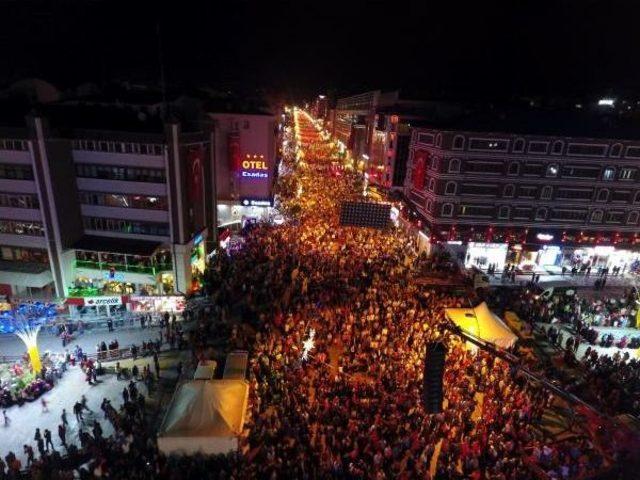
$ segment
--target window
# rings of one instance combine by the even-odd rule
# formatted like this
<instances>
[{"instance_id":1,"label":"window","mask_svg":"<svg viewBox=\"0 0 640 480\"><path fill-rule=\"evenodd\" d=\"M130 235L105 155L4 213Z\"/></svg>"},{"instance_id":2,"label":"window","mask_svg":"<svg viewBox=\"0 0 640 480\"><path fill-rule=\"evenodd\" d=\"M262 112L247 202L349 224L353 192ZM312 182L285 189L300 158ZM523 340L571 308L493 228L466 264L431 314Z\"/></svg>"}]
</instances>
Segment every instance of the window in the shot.
<instances>
[{"instance_id":1,"label":"window","mask_svg":"<svg viewBox=\"0 0 640 480\"><path fill-rule=\"evenodd\" d=\"M535 141L530 141L529 144L528 151L529 153L542 154L546 154L548 150L549 142Z\"/></svg>"},{"instance_id":2,"label":"window","mask_svg":"<svg viewBox=\"0 0 640 480\"><path fill-rule=\"evenodd\" d=\"M447 182L445 189L445 195L456 195L457 185L455 182Z\"/></svg>"},{"instance_id":3,"label":"window","mask_svg":"<svg viewBox=\"0 0 640 480\"><path fill-rule=\"evenodd\" d=\"M442 205L441 213L443 217L451 217L453 213L453 204L449 203L446 203Z\"/></svg>"},{"instance_id":4,"label":"window","mask_svg":"<svg viewBox=\"0 0 640 480\"><path fill-rule=\"evenodd\" d=\"M492 205L460 205L460 216L464 217L487 218L492 218L495 213L495 207Z\"/></svg>"},{"instance_id":5,"label":"window","mask_svg":"<svg viewBox=\"0 0 640 480\"><path fill-rule=\"evenodd\" d=\"M559 169L557 164L552 164L547 167L546 174L547 177L557 177L559 172Z\"/></svg>"},{"instance_id":6,"label":"window","mask_svg":"<svg viewBox=\"0 0 640 480\"><path fill-rule=\"evenodd\" d=\"M513 215L513 219L518 220L530 220L532 213L533 209L530 207L514 207Z\"/></svg>"},{"instance_id":7,"label":"window","mask_svg":"<svg viewBox=\"0 0 640 480\"><path fill-rule=\"evenodd\" d=\"M34 180L33 172L32 168L28 165L16 164L0 164L0 179L23 180Z\"/></svg>"},{"instance_id":8,"label":"window","mask_svg":"<svg viewBox=\"0 0 640 480\"><path fill-rule=\"evenodd\" d=\"M515 140L513 150L514 153L523 153L524 151L525 143L524 139L520 138L519 138Z\"/></svg>"},{"instance_id":9,"label":"window","mask_svg":"<svg viewBox=\"0 0 640 480\"><path fill-rule=\"evenodd\" d=\"M426 204L426 211L430 213L431 213L432 209L432 207L433 203L431 199L427 199Z\"/></svg>"},{"instance_id":10,"label":"window","mask_svg":"<svg viewBox=\"0 0 640 480\"><path fill-rule=\"evenodd\" d=\"M611 194L611 202L622 203L628 203L630 199L630 194L632 193L628 190L614 190Z\"/></svg>"},{"instance_id":11,"label":"window","mask_svg":"<svg viewBox=\"0 0 640 480\"><path fill-rule=\"evenodd\" d=\"M567 155L582 156L594 156L603 157L607 149L606 145L580 144L570 144L567 151Z\"/></svg>"},{"instance_id":12,"label":"window","mask_svg":"<svg viewBox=\"0 0 640 480\"><path fill-rule=\"evenodd\" d=\"M562 154L564 143L563 141L558 140L553 143L552 152L552 154L557 155L558 155Z\"/></svg>"},{"instance_id":13,"label":"window","mask_svg":"<svg viewBox=\"0 0 640 480\"><path fill-rule=\"evenodd\" d=\"M559 187L556 194L556 199L561 200L568 200L591 201L593 197L593 189L589 188L573 188Z\"/></svg>"},{"instance_id":14,"label":"window","mask_svg":"<svg viewBox=\"0 0 640 480\"><path fill-rule=\"evenodd\" d=\"M547 200L551 199L552 194L552 190L553 190L551 186L547 185L542 188L541 197L542 200Z\"/></svg>"},{"instance_id":15,"label":"window","mask_svg":"<svg viewBox=\"0 0 640 480\"><path fill-rule=\"evenodd\" d=\"M600 173L600 168L595 166L588 166L568 165L562 167L561 172L563 177L568 177L590 179L595 180L599 177Z\"/></svg>"},{"instance_id":16,"label":"window","mask_svg":"<svg viewBox=\"0 0 640 480\"><path fill-rule=\"evenodd\" d=\"M592 212L591 217L591 223L601 223L603 218L603 211L601 210L596 210Z\"/></svg>"},{"instance_id":17,"label":"window","mask_svg":"<svg viewBox=\"0 0 640 480\"><path fill-rule=\"evenodd\" d=\"M505 205L501 206L500 205L498 216L499 219L507 219L509 218L510 208L509 206L503 206Z\"/></svg>"},{"instance_id":18,"label":"window","mask_svg":"<svg viewBox=\"0 0 640 480\"><path fill-rule=\"evenodd\" d=\"M95 217L83 217L83 222L84 228L88 230L111 231L120 233L162 236L169 236L169 231L168 224L164 223L147 222L131 220L123 220Z\"/></svg>"},{"instance_id":19,"label":"window","mask_svg":"<svg viewBox=\"0 0 640 480\"><path fill-rule=\"evenodd\" d=\"M528 185L520 185L518 188L518 198L531 198L529 199L535 198L538 190L538 186Z\"/></svg>"},{"instance_id":20,"label":"window","mask_svg":"<svg viewBox=\"0 0 640 480\"><path fill-rule=\"evenodd\" d=\"M634 158L640 158L640 146L634 146L632 147L627 147L625 156L627 157Z\"/></svg>"},{"instance_id":21,"label":"window","mask_svg":"<svg viewBox=\"0 0 640 480\"><path fill-rule=\"evenodd\" d=\"M81 204L113 207L126 208L132 208L158 210L166 210L168 205L166 196L152 196L95 192L79 192L79 201Z\"/></svg>"},{"instance_id":22,"label":"window","mask_svg":"<svg viewBox=\"0 0 640 480\"><path fill-rule=\"evenodd\" d=\"M621 168L619 176L620 181L621 180L636 180L637 170L634 168L624 167L626 168Z\"/></svg>"},{"instance_id":23,"label":"window","mask_svg":"<svg viewBox=\"0 0 640 480\"><path fill-rule=\"evenodd\" d=\"M611 147L610 152L610 156L613 157L620 157L622 152L622 144L615 144Z\"/></svg>"},{"instance_id":24,"label":"window","mask_svg":"<svg viewBox=\"0 0 640 480\"><path fill-rule=\"evenodd\" d=\"M443 134L439 133L436 135L436 139L435 141L436 147L441 147L442 145L442 135Z\"/></svg>"},{"instance_id":25,"label":"window","mask_svg":"<svg viewBox=\"0 0 640 480\"><path fill-rule=\"evenodd\" d=\"M602 189L598 192L597 201L600 202L607 202L609 197L609 190L607 189Z\"/></svg>"},{"instance_id":26,"label":"window","mask_svg":"<svg viewBox=\"0 0 640 480\"><path fill-rule=\"evenodd\" d=\"M541 207L536 210L535 220L539 221L543 221L546 220L547 214L547 208L543 207Z\"/></svg>"},{"instance_id":27,"label":"window","mask_svg":"<svg viewBox=\"0 0 640 480\"><path fill-rule=\"evenodd\" d=\"M418 135L418 143L422 143L428 145L433 145L434 143L434 134L420 133Z\"/></svg>"},{"instance_id":28,"label":"window","mask_svg":"<svg viewBox=\"0 0 640 480\"><path fill-rule=\"evenodd\" d=\"M637 190L634 196L633 203L637 204L640 203L640 189L638 192Z\"/></svg>"},{"instance_id":29,"label":"window","mask_svg":"<svg viewBox=\"0 0 640 480\"><path fill-rule=\"evenodd\" d=\"M523 169L523 176L542 176L545 171L545 167L543 163L539 163L525 162Z\"/></svg>"},{"instance_id":30,"label":"window","mask_svg":"<svg viewBox=\"0 0 640 480\"><path fill-rule=\"evenodd\" d=\"M437 171L439 167L439 158L434 156L431 159L430 164L430 168L435 171Z\"/></svg>"},{"instance_id":31,"label":"window","mask_svg":"<svg viewBox=\"0 0 640 480\"><path fill-rule=\"evenodd\" d=\"M520 164L521 163L513 161L515 162L511 162L508 169L508 175L518 175L520 171Z\"/></svg>"},{"instance_id":32,"label":"window","mask_svg":"<svg viewBox=\"0 0 640 480\"><path fill-rule=\"evenodd\" d=\"M464 148L465 139L464 136L460 135L456 135L454 138L453 145L453 149L456 150L463 150Z\"/></svg>"},{"instance_id":33,"label":"window","mask_svg":"<svg viewBox=\"0 0 640 480\"><path fill-rule=\"evenodd\" d=\"M605 222L608 223L622 223L625 217L625 212L623 211L609 211L606 213Z\"/></svg>"},{"instance_id":34,"label":"window","mask_svg":"<svg viewBox=\"0 0 640 480\"><path fill-rule=\"evenodd\" d=\"M476 173L484 175L504 175L504 166L503 162L496 161L478 160L465 160L464 167L464 173Z\"/></svg>"},{"instance_id":35,"label":"window","mask_svg":"<svg viewBox=\"0 0 640 480\"><path fill-rule=\"evenodd\" d=\"M456 158L454 158L450 160L449 165L449 173L459 173L460 171L460 160Z\"/></svg>"},{"instance_id":36,"label":"window","mask_svg":"<svg viewBox=\"0 0 640 480\"><path fill-rule=\"evenodd\" d=\"M164 183L166 180L165 171L162 169L140 168L103 165L85 164L76 164L76 173L78 177L85 178L96 178L110 180L132 181L154 183Z\"/></svg>"},{"instance_id":37,"label":"window","mask_svg":"<svg viewBox=\"0 0 640 480\"><path fill-rule=\"evenodd\" d=\"M32 209L36 209L40 207L38 196L34 194L26 194L4 193L0 193L0 207L23 208Z\"/></svg>"},{"instance_id":38,"label":"window","mask_svg":"<svg viewBox=\"0 0 640 480\"><path fill-rule=\"evenodd\" d=\"M615 169L612 167L608 167L604 169L603 174L603 180L609 181L614 180L615 176Z\"/></svg>"},{"instance_id":39,"label":"window","mask_svg":"<svg viewBox=\"0 0 640 480\"><path fill-rule=\"evenodd\" d=\"M551 220L581 223L585 221L588 214L588 210L579 210L563 209L553 208L551 215Z\"/></svg>"},{"instance_id":40,"label":"window","mask_svg":"<svg viewBox=\"0 0 640 480\"><path fill-rule=\"evenodd\" d=\"M6 139L0 139L0 150L19 150L24 151L28 150L28 142L24 140Z\"/></svg>"},{"instance_id":41,"label":"window","mask_svg":"<svg viewBox=\"0 0 640 480\"><path fill-rule=\"evenodd\" d=\"M506 198L511 198L514 196L515 192L515 186L511 184L505 185L503 195ZM639 198L640 200L640 195Z\"/></svg>"},{"instance_id":42,"label":"window","mask_svg":"<svg viewBox=\"0 0 640 480\"><path fill-rule=\"evenodd\" d=\"M473 138L470 141L469 148L470 150L485 151L507 151L509 142L506 140L499 139Z\"/></svg>"},{"instance_id":43,"label":"window","mask_svg":"<svg viewBox=\"0 0 640 480\"><path fill-rule=\"evenodd\" d=\"M429 183L428 187L429 191L434 192L435 190L435 179L431 178L429 181Z\"/></svg>"},{"instance_id":44,"label":"window","mask_svg":"<svg viewBox=\"0 0 640 480\"><path fill-rule=\"evenodd\" d=\"M497 197L499 190L498 185L494 184L480 183L463 183L458 190L458 193L462 195L469 195L484 196Z\"/></svg>"},{"instance_id":45,"label":"window","mask_svg":"<svg viewBox=\"0 0 640 480\"><path fill-rule=\"evenodd\" d=\"M243 123L243 129L249 129L250 127L250 122L247 120L246 119Z\"/></svg>"},{"instance_id":46,"label":"window","mask_svg":"<svg viewBox=\"0 0 640 480\"><path fill-rule=\"evenodd\" d=\"M636 211L631 211L628 216L627 223L628 224L634 225L638 223L639 215L640 214Z\"/></svg>"},{"instance_id":47,"label":"window","mask_svg":"<svg viewBox=\"0 0 640 480\"><path fill-rule=\"evenodd\" d=\"M0 220L0 233L20 235L37 236L44 236L44 229L42 223L36 222L20 221Z\"/></svg>"}]
</instances>

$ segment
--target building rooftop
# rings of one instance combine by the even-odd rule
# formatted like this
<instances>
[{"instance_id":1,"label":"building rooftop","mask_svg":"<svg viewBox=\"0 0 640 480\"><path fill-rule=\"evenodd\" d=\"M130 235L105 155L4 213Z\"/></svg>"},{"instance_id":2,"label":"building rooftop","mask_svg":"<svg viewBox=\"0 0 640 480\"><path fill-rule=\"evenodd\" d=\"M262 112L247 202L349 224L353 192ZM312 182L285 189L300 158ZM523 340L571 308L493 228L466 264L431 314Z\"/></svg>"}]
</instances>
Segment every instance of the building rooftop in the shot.
<instances>
[{"instance_id":1,"label":"building rooftop","mask_svg":"<svg viewBox=\"0 0 640 480\"><path fill-rule=\"evenodd\" d=\"M481 109L477 108L446 119L434 120L430 125L428 119L423 123L425 127L475 132L485 132L530 135L569 137L581 138L633 140L640 139L640 121L613 113L573 110L521 109L506 108L494 109Z\"/></svg>"}]
</instances>

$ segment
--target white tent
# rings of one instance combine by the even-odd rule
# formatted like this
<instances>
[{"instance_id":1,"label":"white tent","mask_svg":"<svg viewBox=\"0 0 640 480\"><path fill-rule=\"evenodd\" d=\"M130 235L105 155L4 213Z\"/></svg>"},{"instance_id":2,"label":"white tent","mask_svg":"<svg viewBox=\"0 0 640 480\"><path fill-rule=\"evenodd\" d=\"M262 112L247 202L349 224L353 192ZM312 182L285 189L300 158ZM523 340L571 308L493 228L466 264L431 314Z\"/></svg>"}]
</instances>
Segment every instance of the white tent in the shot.
<instances>
[{"instance_id":1,"label":"white tent","mask_svg":"<svg viewBox=\"0 0 640 480\"><path fill-rule=\"evenodd\" d=\"M449 308L445 309L447 317L464 331L474 336L503 348L509 348L515 344L517 337L499 317L489 310L488 305L484 302L474 308Z\"/></svg>"},{"instance_id":2,"label":"white tent","mask_svg":"<svg viewBox=\"0 0 640 480\"><path fill-rule=\"evenodd\" d=\"M212 360L208 361L203 361L199 362L197 367L194 373L194 380L212 380L214 377L217 364L215 361Z\"/></svg>"},{"instance_id":3,"label":"white tent","mask_svg":"<svg viewBox=\"0 0 640 480\"><path fill-rule=\"evenodd\" d=\"M249 392L248 383L242 380L193 380L181 384L176 392L160 429L158 439L158 448L166 454L175 453L192 454L199 452L206 454L228 453L238 448L238 436L242 433Z\"/></svg>"}]
</instances>

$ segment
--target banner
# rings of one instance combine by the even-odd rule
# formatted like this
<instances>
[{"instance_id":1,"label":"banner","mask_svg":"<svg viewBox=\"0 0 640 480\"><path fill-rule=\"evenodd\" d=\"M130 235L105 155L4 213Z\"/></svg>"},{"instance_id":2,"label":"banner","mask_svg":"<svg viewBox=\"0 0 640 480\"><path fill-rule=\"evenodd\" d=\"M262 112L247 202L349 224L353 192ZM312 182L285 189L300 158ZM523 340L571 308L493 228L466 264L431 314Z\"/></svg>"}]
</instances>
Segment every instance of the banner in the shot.
<instances>
[{"instance_id":1,"label":"banner","mask_svg":"<svg viewBox=\"0 0 640 480\"><path fill-rule=\"evenodd\" d=\"M414 152L413 163L412 181L414 189L422 191L424 188L425 175L428 152L421 150L417 150Z\"/></svg>"},{"instance_id":2,"label":"banner","mask_svg":"<svg viewBox=\"0 0 640 480\"><path fill-rule=\"evenodd\" d=\"M95 306L116 305L122 305L122 296L103 296L101 297L83 297L85 306Z\"/></svg>"},{"instance_id":3,"label":"banner","mask_svg":"<svg viewBox=\"0 0 640 480\"><path fill-rule=\"evenodd\" d=\"M203 146L194 146L189 148L187 156L188 168L189 175L188 182L188 197L190 202L200 202L203 197Z\"/></svg>"},{"instance_id":4,"label":"banner","mask_svg":"<svg viewBox=\"0 0 640 480\"><path fill-rule=\"evenodd\" d=\"M228 134L228 151L229 169L233 173L237 172L240 167L241 161L241 153L240 136L238 132L233 132Z\"/></svg>"}]
</instances>

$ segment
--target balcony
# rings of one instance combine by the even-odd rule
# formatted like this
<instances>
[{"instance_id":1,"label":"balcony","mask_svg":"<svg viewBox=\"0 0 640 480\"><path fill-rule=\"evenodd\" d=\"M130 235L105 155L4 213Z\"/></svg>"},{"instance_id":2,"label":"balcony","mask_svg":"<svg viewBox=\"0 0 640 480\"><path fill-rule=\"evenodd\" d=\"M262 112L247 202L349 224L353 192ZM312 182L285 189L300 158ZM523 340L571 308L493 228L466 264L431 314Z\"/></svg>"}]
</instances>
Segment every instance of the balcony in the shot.
<instances>
[{"instance_id":1,"label":"balcony","mask_svg":"<svg viewBox=\"0 0 640 480\"><path fill-rule=\"evenodd\" d=\"M123 272L137 273L155 275L159 273L173 270L173 264L161 263L150 265L139 265L119 264L101 261L81 260L75 260L75 268L84 268L110 272L111 268L116 271Z\"/></svg>"}]
</instances>

